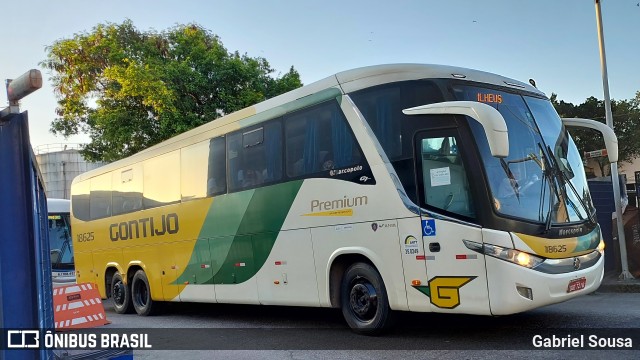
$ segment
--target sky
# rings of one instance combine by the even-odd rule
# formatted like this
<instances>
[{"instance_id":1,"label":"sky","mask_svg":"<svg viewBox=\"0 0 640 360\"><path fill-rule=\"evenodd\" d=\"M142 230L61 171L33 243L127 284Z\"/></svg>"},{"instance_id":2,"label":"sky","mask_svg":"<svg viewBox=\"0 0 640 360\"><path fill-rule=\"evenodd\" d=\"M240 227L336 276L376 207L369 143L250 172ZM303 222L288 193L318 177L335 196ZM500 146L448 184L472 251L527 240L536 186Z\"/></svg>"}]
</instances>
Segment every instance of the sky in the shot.
<instances>
[{"instance_id":1,"label":"sky","mask_svg":"<svg viewBox=\"0 0 640 360\"><path fill-rule=\"evenodd\" d=\"M12 0L3 2L1 24L0 79L15 78L32 68L41 69L44 80L43 87L21 101L21 110L29 112L31 142L34 148L46 144L85 143L90 139L82 134L66 139L49 131L57 103L50 79L52 74L38 64L46 58L46 48L57 40L70 38L77 33L89 32L99 23L119 23L129 18L138 29L162 31L178 24L196 23L219 36L227 50L267 59L278 77L294 65L305 85L342 71L364 66L392 63L421 63L453 65L496 73L525 82L533 77L539 89L549 95L556 93L559 99L578 104L591 95L603 99L603 86L597 32L594 0L323 0L108 0ZM601 0L610 91L612 99L631 99L640 89L640 0ZM6 92L0 91L0 109L7 105Z\"/></svg>"}]
</instances>

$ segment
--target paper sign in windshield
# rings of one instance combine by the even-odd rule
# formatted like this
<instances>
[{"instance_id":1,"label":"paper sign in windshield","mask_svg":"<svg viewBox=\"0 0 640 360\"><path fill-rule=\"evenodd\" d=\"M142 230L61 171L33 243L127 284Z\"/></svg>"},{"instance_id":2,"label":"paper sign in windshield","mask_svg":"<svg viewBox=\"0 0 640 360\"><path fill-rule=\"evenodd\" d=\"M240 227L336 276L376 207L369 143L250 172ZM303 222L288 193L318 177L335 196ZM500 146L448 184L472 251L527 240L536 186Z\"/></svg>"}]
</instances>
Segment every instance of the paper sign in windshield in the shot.
<instances>
[{"instance_id":1,"label":"paper sign in windshield","mask_svg":"<svg viewBox=\"0 0 640 360\"><path fill-rule=\"evenodd\" d=\"M430 169L430 178L432 187L442 186L451 184L450 167L444 167L442 168Z\"/></svg>"}]
</instances>

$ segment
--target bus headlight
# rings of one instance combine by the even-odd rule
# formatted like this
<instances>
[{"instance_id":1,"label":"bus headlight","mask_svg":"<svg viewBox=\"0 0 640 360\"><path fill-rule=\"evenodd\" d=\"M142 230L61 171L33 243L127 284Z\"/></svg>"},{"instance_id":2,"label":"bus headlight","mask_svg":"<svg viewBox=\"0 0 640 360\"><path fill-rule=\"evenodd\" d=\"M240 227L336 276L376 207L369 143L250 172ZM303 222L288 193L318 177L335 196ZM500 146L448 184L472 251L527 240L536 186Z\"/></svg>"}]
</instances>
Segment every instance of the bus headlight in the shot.
<instances>
[{"instance_id":1,"label":"bus headlight","mask_svg":"<svg viewBox=\"0 0 640 360\"><path fill-rule=\"evenodd\" d=\"M514 249L501 247L499 246L488 244L480 244L465 240L464 242L467 248L474 251L503 260L508 261L521 266L533 269L542 263L544 259L534 255Z\"/></svg>"},{"instance_id":2,"label":"bus headlight","mask_svg":"<svg viewBox=\"0 0 640 360\"><path fill-rule=\"evenodd\" d=\"M531 264L532 260L531 256L528 254L523 252L519 252L516 256L516 258L515 258L518 264L522 266L530 267L529 265Z\"/></svg>"},{"instance_id":3,"label":"bus headlight","mask_svg":"<svg viewBox=\"0 0 640 360\"><path fill-rule=\"evenodd\" d=\"M605 244L604 240L601 239L597 248L598 251L603 255L604 255Z\"/></svg>"}]
</instances>

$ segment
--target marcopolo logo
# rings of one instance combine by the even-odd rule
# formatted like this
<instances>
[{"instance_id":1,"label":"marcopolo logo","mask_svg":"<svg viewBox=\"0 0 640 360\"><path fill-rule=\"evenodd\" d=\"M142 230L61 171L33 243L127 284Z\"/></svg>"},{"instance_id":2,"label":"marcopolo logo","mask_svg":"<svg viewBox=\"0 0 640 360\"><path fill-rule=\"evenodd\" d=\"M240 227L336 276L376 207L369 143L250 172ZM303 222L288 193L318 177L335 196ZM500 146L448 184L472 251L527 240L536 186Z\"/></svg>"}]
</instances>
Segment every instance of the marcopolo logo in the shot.
<instances>
[{"instance_id":1,"label":"marcopolo logo","mask_svg":"<svg viewBox=\"0 0 640 360\"><path fill-rule=\"evenodd\" d=\"M583 232L583 228L579 227L581 228L577 228L561 229L559 231L559 236L571 236L580 234Z\"/></svg>"},{"instance_id":2,"label":"marcopolo logo","mask_svg":"<svg viewBox=\"0 0 640 360\"><path fill-rule=\"evenodd\" d=\"M332 170L329 171L330 176L336 176L360 171L364 170L362 165L358 165L356 166L350 167L342 169Z\"/></svg>"}]
</instances>

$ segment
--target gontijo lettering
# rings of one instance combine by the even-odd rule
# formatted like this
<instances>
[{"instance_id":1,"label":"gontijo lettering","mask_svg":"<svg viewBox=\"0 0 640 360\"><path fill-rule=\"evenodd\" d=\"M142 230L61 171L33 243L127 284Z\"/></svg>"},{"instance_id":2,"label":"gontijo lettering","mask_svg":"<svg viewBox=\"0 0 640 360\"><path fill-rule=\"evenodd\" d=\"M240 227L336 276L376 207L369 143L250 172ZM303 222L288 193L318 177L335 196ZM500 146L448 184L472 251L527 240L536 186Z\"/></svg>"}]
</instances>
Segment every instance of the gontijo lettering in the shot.
<instances>
[{"instance_id":1,"label":"gontijo lettering","mask_svg":"<svg viewBox=\"0 0 640 360\"><path fill-rule=\"evenodd\" d=\"M179 230L179 221L177 213L170 213L172 214L163 215L159 218L154 219L154 217L143 218L126 222L115 223L110 225L109 230L110 239L113 241L135 239L142 237L155 236L161 236L167 234L176 234Z\"/></svg>"}]
</instances>

